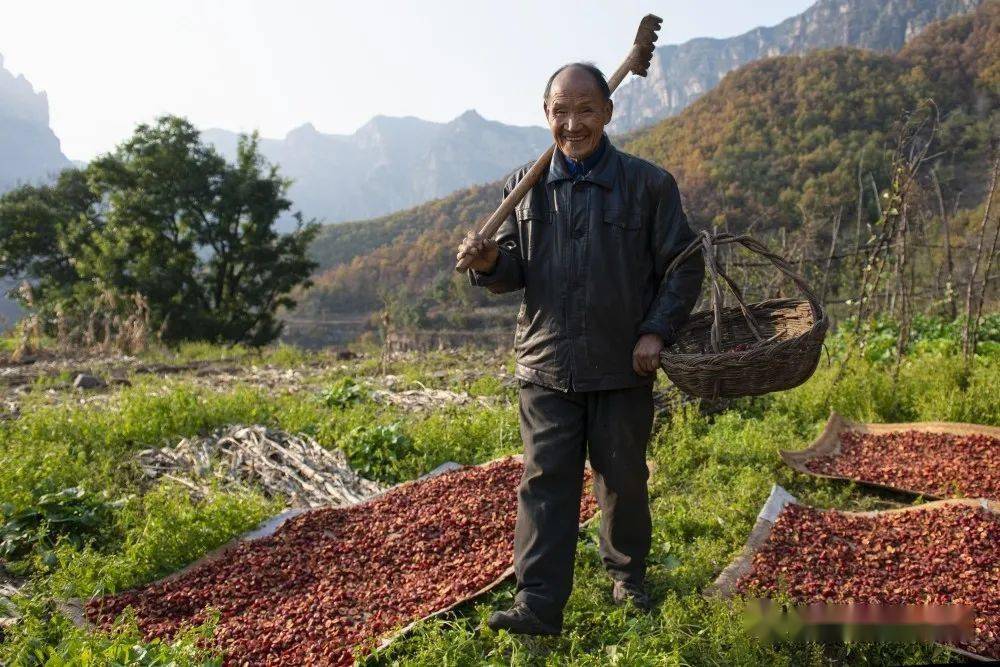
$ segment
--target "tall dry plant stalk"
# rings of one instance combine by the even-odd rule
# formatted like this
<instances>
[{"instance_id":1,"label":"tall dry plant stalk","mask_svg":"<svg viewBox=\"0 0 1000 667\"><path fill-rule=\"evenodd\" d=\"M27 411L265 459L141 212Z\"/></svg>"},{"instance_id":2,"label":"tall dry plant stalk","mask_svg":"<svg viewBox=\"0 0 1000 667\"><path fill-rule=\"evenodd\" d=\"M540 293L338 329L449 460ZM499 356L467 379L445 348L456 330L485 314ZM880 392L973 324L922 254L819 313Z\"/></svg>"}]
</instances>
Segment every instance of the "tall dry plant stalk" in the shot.
<instances>
[{"instance_id":1,"label":"tall dry plant stalk","mask_svg":"<svg viewBox=\"0 0 1000 667\"><path fill-rule=\"evenodd\" d=\"M384 376L387 372L390 353L390 348L392 332L392 320L388 303L386 303L381 316L381 325L383 336L380 360L380 374Z\"/></svg>"},{"instance_id":2,"label":"tall dry plant stalk","mask_svg":"<svg viewBox=\"0 0 1000 667\"><path fill-rule=\"evenodd\" d=\"M70 351L72 346L71 337L71 326L63 305L61 304L56 307L55 314L56 336L56 347L60 354L66 354Z\"/></svg>"},{"instance_id":3,"label":"tall dry plant stalk","mask_svg":"<svg viewBox=\"0 0 1000 667\"><path fill-rule=\"evenodd\" d=\"M102 337L96 343L101 352L108 353L114 350L128 354L133 354L146 348L151 331L150 318L150 310L148 301L141 293L134 293L123 298L114 290L104 289L97 300L95 312L103 325Z\"/></svg>"},{"instance_id":4,"label":"tall dry plant stalk","mask_svg":"<svg viewBox=\"0 0 1000 667\"><path fill-rule=\"evenodd\" d=\"M867 327L877 313L899 311L900 331L897 341L897 361L893 374L897 376L902 353L908 343L913 285L906 280L908 264L912 260L907 253L911 200L918 179L936 135L938 124L938 111L932 101L925 105L928 112L925 117L913 114L900 125L892 159L890 187L879 196L874 179L869 177L878 210L878 221L869 227L871 235L865 245L868 249L862 269L856 303L847 302L857 308L854 324L854 339L845 352L845 357L831 386L831 391L838 384L855 352L867 348ZM895 278L894 285L883 279L888 270Z\"/></svg>"},{"instance_id":5,"label":"tall dry plant stalk","mask_svg":"<svg viewBox=\"0 0 1000 667\"><path fill-rule=\"evenodd\" d=\"M150 322L150 308L147 300L142 294L136 293L131 296L132 310L121 325L118 331L116 344L121 350L131 354L139 352L145 349L148 343L151 329Z\"/></svg>"},{"instance_id":6,"label":"tall dry plant stalk","mask_svg":"<svg viewBox=\"0 0 1000 667\"><path fill-rule=\"evenodd\" d=\"M123 297L111 289L102 289L95 299L84 306L59 303L54 309L54 316L49 320L50 330L55 336L55 349L62 355L77 353L89 354L94 353L106 354L116 351L126 354L134 354L143 350L148 346L151 329L151 313L148 301L143 295L136 293ZM12 358L17 361L38 351L45 328L30 284L24 282L19 290L28 312L19 325L19 343Z\"/></svg>"},{"instance_id":7,"label":"tall dry plant stalk","mask_svg":"<svg viewBox=\"0 0 1000 667\"><path fill-rule=\"evenodd\" d=\"M963 352L967 365L971 356L975 354L977 344L978 330L990 272L997 251L998 237L1000 237L1000 219L997 223L982 279L982 285L977 299L974 295L974 287L976 282L983 253L983 247L993 208L994 195L1000 170L1000 150L993 159L992 175L984 213L977 239L977 245L972 270L967 284L965 304L965 315L962 332Z\"/></svg>"},{"instance_id":8,"label":"tall dry plant stalk","mask_svg":"<svg viewBox=\"0 0 1000 667\"><path fill-rule=\"evenodd\" d=\"M18 324L18 342L11 356L12 361L19 362L36 354L41 345L42 331L40 316L35 312L30 312L36 308L33 288L29 282L25 280L18 286L18 294L29 311Z\"/></svg>"},{"instance_id":9,"label":"tall dry plant stalk","mask_svg":"<svg viewBox=\"0 0 1000 667\"><path fill-rule=\"evenodd\" d=\"M946 261L944 267L947 277L947 283L946 298L948 303L951 320L957 319L957 306L954 296L954 266L952 254L950 228L950 220L945 205L937 170L932 168L930 172L935 191L942 230Z\"/></svg>"}]
</instances>

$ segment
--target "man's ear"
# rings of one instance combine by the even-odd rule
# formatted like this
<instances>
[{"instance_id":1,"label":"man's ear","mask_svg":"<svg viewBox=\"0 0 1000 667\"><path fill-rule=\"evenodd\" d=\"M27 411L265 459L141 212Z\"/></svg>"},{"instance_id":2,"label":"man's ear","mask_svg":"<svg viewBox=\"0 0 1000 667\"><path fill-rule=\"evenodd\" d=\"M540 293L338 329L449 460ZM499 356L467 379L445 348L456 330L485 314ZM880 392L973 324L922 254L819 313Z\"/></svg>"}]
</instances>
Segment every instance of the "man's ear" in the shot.
<instances>
[{"instance_id":1,"label":"man's ear","mask_svg":"<svg viewBox=\"0 0 1000 667\"><path fill-rule=\"evenodd\" d=\"M610 98L606 101L605 124L610 123L613 115L613 109L614 107L613 102Z\"/></svg>"}]
</instances>

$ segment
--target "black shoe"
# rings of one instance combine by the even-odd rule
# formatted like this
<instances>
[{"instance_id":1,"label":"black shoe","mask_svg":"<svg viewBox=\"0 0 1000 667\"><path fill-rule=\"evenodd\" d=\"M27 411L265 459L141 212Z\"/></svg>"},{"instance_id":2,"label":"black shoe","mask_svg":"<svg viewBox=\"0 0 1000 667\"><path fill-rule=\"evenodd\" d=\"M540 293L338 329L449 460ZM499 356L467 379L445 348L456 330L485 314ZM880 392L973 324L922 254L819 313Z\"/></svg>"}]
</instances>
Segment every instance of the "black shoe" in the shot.
<instances>
[{"instance_id":1,"label":"black shoe","mask_svg":"<svg viewBox=\"0 0 1000 667\"><path fill-rule=\"evenodd\" d=\"M648 593L643 585L625 581L615 580L612 593L612 596L616 604L623 604L627 601L631 601L637 608L644 611L648 611L652 609L652 601Z\"/></svg>"},{"instance_id":2,"label":"black shoe","mask_svg":"<svg viewBox=\"0 0 1000 667\"><path fill-rule=\"evenodd\" d=\"M542 621L526 604L519 602L508 610L494 612L488 620L487 624L493 631L506 630L512 634L541 635L558 635L562 632L560 627Z\"/></svg>"}]
</instances>

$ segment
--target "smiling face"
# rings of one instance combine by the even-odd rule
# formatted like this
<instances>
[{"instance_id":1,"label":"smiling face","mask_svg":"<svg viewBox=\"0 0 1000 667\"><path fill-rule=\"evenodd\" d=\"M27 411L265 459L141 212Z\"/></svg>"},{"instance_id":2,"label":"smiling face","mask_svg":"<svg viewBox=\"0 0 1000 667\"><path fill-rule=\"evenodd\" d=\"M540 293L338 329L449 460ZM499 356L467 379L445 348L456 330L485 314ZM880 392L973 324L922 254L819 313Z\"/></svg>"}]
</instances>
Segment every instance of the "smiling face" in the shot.
<instances>
[{"instance_id":1,"label":"smiling face","mask_svg":"<svg viewBox=\"0 0 1000 667\"><path fill-rule=\"evenodd\" d=\"M552 82L549 97L543 107L556 145L565 156L578 160L584 159L597 149L605 127L611 120L613 106L611 100L605 100L598 84L588 72L578 67L568 67L559 73Z\"/></svg>"}]
</instances>

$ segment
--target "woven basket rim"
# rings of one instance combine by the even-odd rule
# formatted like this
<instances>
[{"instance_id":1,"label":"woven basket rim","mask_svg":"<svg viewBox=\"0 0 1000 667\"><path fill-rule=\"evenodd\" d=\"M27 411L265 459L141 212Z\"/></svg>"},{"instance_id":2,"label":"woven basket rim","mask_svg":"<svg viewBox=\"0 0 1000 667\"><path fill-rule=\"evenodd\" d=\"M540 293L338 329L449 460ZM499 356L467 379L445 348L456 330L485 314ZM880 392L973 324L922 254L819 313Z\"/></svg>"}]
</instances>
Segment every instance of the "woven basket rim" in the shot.
<instances>
[{"instance_id":1,"label":"woven basket rim","mask_svg":"<svg viewBox=\"0 0 1000 667\"><path fill-rule=\"evenodd\" d=\"M715 353L675 353L666 348L660 353L661 360L668 363L689 362L705 359L725 360L729 358L734 359L745 359L748 352L760 353L779 346L783 346L797 340L802 340L808 342L812 339L820 338L813 344L821 344L823 336L828 327L829 321L824 308L821 319L814 319L809 329L799 334L767 343L758 343L748 349L739 351L731 350ZM787 308L792 305L798 306L802 304L810 305L808 300L795 298L779 298L746 304L749 310L768 308ZM704 310L691 315L688 321L703 314L711 316L712 311ZM724 308L722 313L729 314L733 311L740 313L738 306ZM684 333L683 329L678 338ZM810 309L810 316L814 315Z\"/></svg>"}]
</instances>

